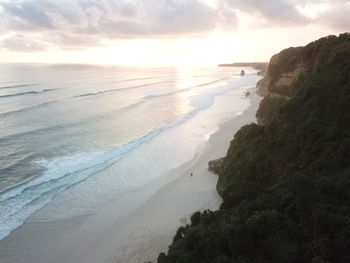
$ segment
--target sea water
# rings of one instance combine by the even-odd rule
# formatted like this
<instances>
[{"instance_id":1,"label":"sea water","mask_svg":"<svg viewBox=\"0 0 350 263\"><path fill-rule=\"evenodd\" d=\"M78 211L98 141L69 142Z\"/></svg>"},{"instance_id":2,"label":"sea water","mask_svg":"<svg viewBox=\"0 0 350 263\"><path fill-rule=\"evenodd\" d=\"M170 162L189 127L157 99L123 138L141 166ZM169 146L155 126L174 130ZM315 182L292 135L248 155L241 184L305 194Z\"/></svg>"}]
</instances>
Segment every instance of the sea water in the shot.
<instances>
[{"instance_id":1,"label":"sea water","mask_svg":"<svg viewBox=\"0 0 350 263\"><path fill-rule=\"evenodd\" d=\"M249 105L249 97L245 96L247 89L254 86L259 78L254 69L244 68L247 74L243 77L239 74L242 68L229 68L133 67L78 65L42 65L15 64L0 66L0 240L31 218L40 221L52 221L71 218L94 213L105 204L126 194L146 186L156 179L166 175L171 170L189 161L206 143L210 135L218 129L220 123L242 113Z\"/></svg>"}]
</instances>

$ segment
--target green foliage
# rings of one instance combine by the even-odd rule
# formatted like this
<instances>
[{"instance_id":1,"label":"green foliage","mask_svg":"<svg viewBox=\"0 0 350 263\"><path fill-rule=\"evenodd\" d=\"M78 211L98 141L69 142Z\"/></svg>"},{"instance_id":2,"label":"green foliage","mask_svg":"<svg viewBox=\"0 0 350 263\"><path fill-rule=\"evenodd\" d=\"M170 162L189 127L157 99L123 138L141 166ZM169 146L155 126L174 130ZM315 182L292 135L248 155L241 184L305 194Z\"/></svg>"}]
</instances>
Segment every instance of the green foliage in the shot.
<instances>
[{"instance_id":1,"label":"green foliage","mask_svg":"<svg viewBox=\"0 0 350 263\"><path fill-rule=\"evenodd\" d=\"M273 70L278 74L301 61L309 65L310 71L298 80L293 87L295 93L292 99L282 105L273 121L265 126L253 124L242 127L236 134L224 160L223 171L219 176L218 189L225 202L219 211L196 213L191 217L191 224L179 229L167 254L161 254L158 259L158 263L224 263L228 262L245 263L307 263L350 262L350 34L343 34L338 37L332 36L311 43L304 48L290 49L284 52L283 58Z\"/></svg>"},{"instance_id":2,"label":"green foliage","mask_svg":"<svg viewBox=\"0 0 350 263\"><path fill-rule=\"evenodd\" d=\"M263 122L266 120L270 120L275 119L277 118L282 107L283 106L287 103L287 99L285 99L281 97L275 97L267 95L261 102L258 110L256 114L257 119L261 122Z\"/></svg>"}]
</instances>

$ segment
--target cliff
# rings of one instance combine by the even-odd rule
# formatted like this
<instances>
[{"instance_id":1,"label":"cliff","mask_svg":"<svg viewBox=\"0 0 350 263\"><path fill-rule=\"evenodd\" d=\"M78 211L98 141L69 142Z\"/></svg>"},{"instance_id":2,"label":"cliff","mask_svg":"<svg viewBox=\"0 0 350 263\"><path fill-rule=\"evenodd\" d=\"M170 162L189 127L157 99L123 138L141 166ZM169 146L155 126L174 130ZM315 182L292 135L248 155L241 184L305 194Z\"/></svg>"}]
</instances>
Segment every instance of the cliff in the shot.
<instances>
[{"instance_id":1,"label":"cliff","mask_svg":"<svg viewBox=\"0 0 350 263\"><path fill-rule=\"evenodd\" d=\"M280 53L275 55L271 58L267 72L262 80L257 83L257 87L258 91L264 98L256 114L258 122L261 124L265 124L276 117L279 108L283 106L294 94L293 85L297 80L301 74L306 73L310 65L305 62L302 54L303 48L297 47L299 48L290 48L285 50Z\"/></svg>"},{"instance_id":2,"label":"cliff","mask_svg":"<svg viewBox=\"0 0 350 263\"><path fill-rule=\"evenodd\" d=\"M288 48L273 56L270 61L268 69L263 79L257 83L257 87L258 91L264 98L256 114L259 124L265 124L271 121L278 116L279 109L290 99L295 96L296 88L299 85L295 85L297 81L305 75L313 73L321 65L328 61L333 54L336 47L338 38L335 36L329 36L311 43L304 47ZM335 45L332 49L327 45L331 43Z\"/></svg>"},{"instance_id":3,"label":"cliff","mask_svg":"<svg viewBox=\"0 0 350 263\"><path fill-rule=\"evenodd\" d=\"M167 254L159 254L158 263L212 262L219 263L235 262L240 263L262 262L271 263L277 262L302 263L350 262L350 93L350 34L343 34L338 37L330 36L311 43L304 47L286 49L271 59L267 75L259 85L260 89L267 94L259 109L259 115L265 125L252 124L242 127L235 135L226 156L222 159L211 164L211 168L219 173L217 188L224 201L219 211L192 214L190 226L180 227Z\"/></svg>"}]
</instances>

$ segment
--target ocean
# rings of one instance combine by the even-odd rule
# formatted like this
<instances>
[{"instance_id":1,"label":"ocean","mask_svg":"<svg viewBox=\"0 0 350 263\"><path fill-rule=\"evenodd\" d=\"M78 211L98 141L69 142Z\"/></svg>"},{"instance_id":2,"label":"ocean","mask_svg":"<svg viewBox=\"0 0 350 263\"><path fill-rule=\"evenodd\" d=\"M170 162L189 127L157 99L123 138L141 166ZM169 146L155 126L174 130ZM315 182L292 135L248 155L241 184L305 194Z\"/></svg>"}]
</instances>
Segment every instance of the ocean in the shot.
<instances>
[{"instance_id":1,"label":"ocean","mask_svg":"<svg viewBox=\"0 0 350 263\"><path fill-rule=\"evenodd\" d=\"M220 124L226 120L241 114L250 104L247 89L254 86L259 78L256 71L250 68L226 68L136 67L77 65L0 64L0 239L4 238L26 221L47 222L67 219L92 214L108 203L121 197L128 193L144 187L190 160L204 148L211 134L218 130ZM241 69L245 69L246 75L240 76Z\"/></svg>"}]
</instances>

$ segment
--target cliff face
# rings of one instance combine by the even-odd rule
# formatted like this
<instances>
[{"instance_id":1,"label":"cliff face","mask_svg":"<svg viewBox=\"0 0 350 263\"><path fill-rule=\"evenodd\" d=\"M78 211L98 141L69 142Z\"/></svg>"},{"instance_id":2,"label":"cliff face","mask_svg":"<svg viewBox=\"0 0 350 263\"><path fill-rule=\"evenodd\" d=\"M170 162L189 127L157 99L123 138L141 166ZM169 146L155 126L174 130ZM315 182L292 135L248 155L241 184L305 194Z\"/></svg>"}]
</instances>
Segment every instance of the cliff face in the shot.
<instances>
[{"instance_id":1,"label":"cliff face","mask_svg":"<svg viewBox=\"0 0 350 263\"><path fill-rule=\"evenodd\" d=\"M227 263L231 262L246 263L266 263L270 262L305 263L350 262L350 93L350 34L343 34L338 37L332 36L315 41L304 47L286 49L272 58L266 76L258 86L266 95L260 106L258 114L264 125L253 124L242 127L236 134L226 155L217 167L217 161L211 164L219 174L217 189L224 201L219 211L212 212L196 213L192 216L190 225L179 229L167 254L160 254L158 263L206 262Z\"/></svg>"},{"instance_id":2,"label":"cliff face","mask_svg":"<svg viewBox=\"0 0 350 263\"><path fill-rule=\"evenodd\" d=\"M220 194L230 200L237 199L237 190L232 190L234 180L239 177L241 173L246 175L245 170L249 163L254 163L254 169L248 172L253 178L259 173L267 172L268 176L281 176L289 169L297 170L311 164L304 163L306 152L311 147L312 135L317 136L312 126L302 132L309 133L308 142L299 134L295 134L309 121L314 123L323 120L324 130L328 130L326 118L335 125L334 129L339 129L330 117L339 118L335 113L324 112L323 107L334 110L341 100L345 104L350 102L344 100L343 95L349 96L350 85L343 87L342 84L350 80L350 34L344 34L338 37L332 35L311 43L304 47L290 48L284 50L271 58L267 73L257 87L265 96L260 105L256 115L260 125L250 125L241 129L235 136L222 166L217 188ZM262 150L268 148L267 142L273 137L277 137L271 146L271 152ZM350 109L344 109L340 115L350 113ZM294 147L295 154L287 155ZM266 141L258 141L259 137L265 138ZM296 145L291 145L291 137ZM248 151L251 156L244 156ZM299 157L302 151L304 158ZM230 194L236 197L230 199ZM332 100L335 105L330 105ZM256 192L255 187L251 192ZM320 133L322 128L318 127ZM320 125L315 123L315 127ZM259 163L263 167L258 167Z\"/></svg>"},{"instance_id":3,"label":"cliff face","mask_svg":"<svg viewBox=\"0 0 350 263\"><path fill-rule=\"evenodd\" d=\"M331 54L327 48L327 44L338 39L334 36L330 36L311 43L305 47L288 48L275 55L271 58L267 72L264 78L258 82L257 87L258 92L264 97L256 114L259 124L267 124L276 118L281 107L287 103L287 101L295 96L296 88L296 82L304 75L310 74L330 59Z\"/></svg>"},{"instance_id":4,"label":"cliff face","mask_svg":"<svg viewBox=\"0 0 350 263\"><path fill-rule=\"evenodd\" d=\"M292 95L293 91L290 88L292 84L296 81L300 74L304 73L307 69L307 66L303 60L302 53L303 48L297 47L299 48L291 48L284 50L278 54L275 55L271 58L267 72L264 78L258 83L257 87L259 91L265 95L272 94L288 98Z\"/></svg>"},{"instance_id":5,"label":"cliff face","mask_svg":"<svg viewBox=\"0 0 350 263\"><path fill-rule=\"evenodd\" d=\"M311 64L304 61L303 52L303 48L299 47L297 48L289 48L273 56L270 61L267 73L263 79L258 82L257 87L259 93L264 96L256 115L259 123L261 124L265 124L274 119L280 107L284 105L294 94L293 85L303 73L307 72Z\"/></svg>"}]
</instances>

